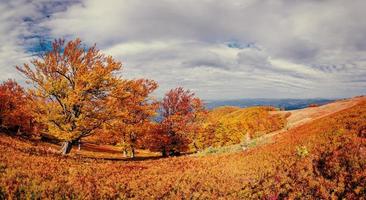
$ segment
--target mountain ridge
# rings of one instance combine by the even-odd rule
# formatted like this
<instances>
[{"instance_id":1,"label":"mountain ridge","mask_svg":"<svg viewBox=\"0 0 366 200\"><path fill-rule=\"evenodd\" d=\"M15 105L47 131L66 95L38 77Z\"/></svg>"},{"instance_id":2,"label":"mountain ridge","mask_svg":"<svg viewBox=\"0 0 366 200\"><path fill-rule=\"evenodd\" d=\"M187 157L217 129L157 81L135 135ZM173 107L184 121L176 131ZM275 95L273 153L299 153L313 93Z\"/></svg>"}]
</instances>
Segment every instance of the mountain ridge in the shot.
<instances>
[{"instance_id":1,"label":"mountain ridge","mask_svg":"<svg viewBox=\"0 0 366 200\"><path fill-rule=\"evenodd\" d=\"M284 109L287 110L293 110L298 109L305 108L310 104L312 104L323 105L340 99L315 98L305 99L299 99L285 98L281 99L263 98L244 98L242 99L220 100L204 100L206 108L211 110L211 109L222 106L235 106L243 108L243 107L260 106L271 106Z\"/></svg>"}]
</instances>

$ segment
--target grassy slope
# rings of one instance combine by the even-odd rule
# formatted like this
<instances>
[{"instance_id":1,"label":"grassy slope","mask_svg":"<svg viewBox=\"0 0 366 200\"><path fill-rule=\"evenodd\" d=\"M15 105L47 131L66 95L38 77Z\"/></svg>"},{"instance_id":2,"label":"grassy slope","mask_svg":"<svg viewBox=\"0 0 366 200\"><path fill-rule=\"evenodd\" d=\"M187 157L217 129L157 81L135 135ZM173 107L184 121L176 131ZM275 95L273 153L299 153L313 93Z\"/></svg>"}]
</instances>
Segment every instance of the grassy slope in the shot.
<instances>
[{"instance_id":1,"label":"grassy slope","mask_svg":"<svg viewBox=\"0 0 366 200\"><path fill-rule=\"evenodd\" d=\"M260 178L267 172L272 171L279 165L281 160L288 160L295 159L296 146L306 146L311 154L315 146L321 145L326 142L326 134L347 130L350 122L366 120L366 103L363 99L357 105L324 118L316 119L310 123L299 126L281 134L274 136L274 143L263 145L245 152L230 154L201 157L183 157L141 161L142 162L108 161L93 159L88 159L75 156L71 157L62 157L55 154L44 144L35 145L29 142L0 135L0 200L2 193L13 196L26 195L40 196L48 198L60 198L63 194L67 197L89 199L100 197L114 197L144 199L156 198L169 199L174 197L185 198L193 197L202 198L226 198L237 199L247 196L245 186Z\"/></svg>"}]
</instances>

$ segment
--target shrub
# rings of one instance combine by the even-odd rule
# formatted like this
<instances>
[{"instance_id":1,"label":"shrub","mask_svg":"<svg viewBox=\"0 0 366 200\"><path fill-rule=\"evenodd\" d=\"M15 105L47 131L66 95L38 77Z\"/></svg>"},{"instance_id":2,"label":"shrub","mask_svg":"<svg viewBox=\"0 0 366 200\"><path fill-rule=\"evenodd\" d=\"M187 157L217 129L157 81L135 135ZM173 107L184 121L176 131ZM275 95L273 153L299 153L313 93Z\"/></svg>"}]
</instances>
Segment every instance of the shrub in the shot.
<instances>
[{"instance_id":1,"label":"shrub","mask_svg":"<svg viewBox=\"0 0 366 200\"><path fill-rule=\"evenodd\" d=\"M306 157L309 153L308 148L307 150L306 146L298 146L300 147L296 147L296 151L297 157L298 155L301 159L302 158Z\"/></svg>"}]
</instances>

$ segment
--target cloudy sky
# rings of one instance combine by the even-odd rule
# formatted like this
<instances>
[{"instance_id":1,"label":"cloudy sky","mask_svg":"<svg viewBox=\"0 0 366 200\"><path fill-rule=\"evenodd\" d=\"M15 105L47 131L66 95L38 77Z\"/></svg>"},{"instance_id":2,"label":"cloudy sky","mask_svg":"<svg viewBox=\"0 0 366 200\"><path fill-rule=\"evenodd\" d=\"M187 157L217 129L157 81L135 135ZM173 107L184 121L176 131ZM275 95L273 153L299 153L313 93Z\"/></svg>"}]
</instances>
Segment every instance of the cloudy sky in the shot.
<instances>
[{"instance_id":1,"label":"cloudy sky","mask_svg":"<svg viewBox=\"0 0 366 200\"><path fill-rule=\"evenodd\" d=\"M13 67L29 61L36 53L39 41L46 41L58 38L72 39L79 37L88 45L96 44L104 52L123 62L124 66L123 74L128 78L139 78L144 77L156 80L160 86L155 95L160 96L169 89L180 86L193 90L200 98L208 99L267 98L306 98L323 97L328 98L349 97L366 93L366 0L224 0L82 0L78 1L26 0L0 0L0 80L14 78L22 83L23 79Z\"/></svg>"}]
</instances>

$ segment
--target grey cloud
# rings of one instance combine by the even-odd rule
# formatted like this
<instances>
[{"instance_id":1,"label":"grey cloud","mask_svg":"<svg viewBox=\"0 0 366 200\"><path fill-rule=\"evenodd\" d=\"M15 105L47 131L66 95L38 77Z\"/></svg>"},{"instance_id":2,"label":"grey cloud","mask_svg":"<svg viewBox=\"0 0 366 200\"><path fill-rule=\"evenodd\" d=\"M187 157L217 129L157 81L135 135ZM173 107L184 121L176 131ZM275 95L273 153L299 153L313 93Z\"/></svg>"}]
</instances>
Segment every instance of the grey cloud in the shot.
<instances>
[{"instance_id":1,"label":"grey cloud","mask_svg":"<svg viewBox=\"0 0 366 200\"><path fill-rule=\"evenodd\" d=\"M237 54L238 58L238 63L241 65L247 65L253 68L268 68L270 67L270 63L268 61L268 55L262 51L257 50L253 49L246 49L241 51Z\"/></svg>"},{"instance_id":2,"label":"grey cloud","mask_svg":"<svg viewBox=\"0 0 366 200\"><path fill-rule=\"evenodd\" d=\"M230 67L230 63L228 63L228 61L222 58L220 58L220 56L214 53L205 51L198 55L192 55L182 62L182 65L186 67L209 67L226 69Z\"/></svg>"},{"instance_id":3,"label":"grey cloud","mask_svg":"<svg viewBox=\"0 0 366 200\"><path fill-rule=\"evenodd\" d=\"M215 0L189 0L185 1L173 0L157 0L153 1L137 0L111 0L107 2L98 0L70 1L54 5L48 1L37 2L21 1L10 9L0 5L0 9L10 10L0 17L0 30L3 49L0 49L1 67L10 65L16 60L26 59L29 55L24 51L22 38L45 32L49 38L65 37L70 40L78 36L88 44L96 43L99 48L124 62L125 68L123 74L127 77L145 77L157 80L160 85L158 95L163 94L167 89L181 85L188 88L193 88L196 93L204 98L226 97L224 98L258 97L338 97L357 95L366 91L361 88L363 78L359 78L357 84L349 84L356 74L365 75L366 45L366 29L365 12L366 2L362 0L347 1L339 0L310 1L272 0L229 0L225 1ZM237 48L228 48L229 41L235 41ZM7 21L18 13L23 13L9 22ZM1 74L13 72L1 68ZM246 48L241 48L247 44L255 44Z\"/></svg>"},{"instance_id":4,"label":"grey cloud","mask_svg":"<svg viewBox=\"0 0 366 200\"><path fill-rule=\"evenodd\" d=\"M311 43L310 41L298 40L294 40L290 42L289 42L282 47L281 51L274 55L276 56L286 58L295 62L307 63L311 63L315 59L319 52L319 50L316 46L316 45Z\"/></svg>"}]
</instances>

